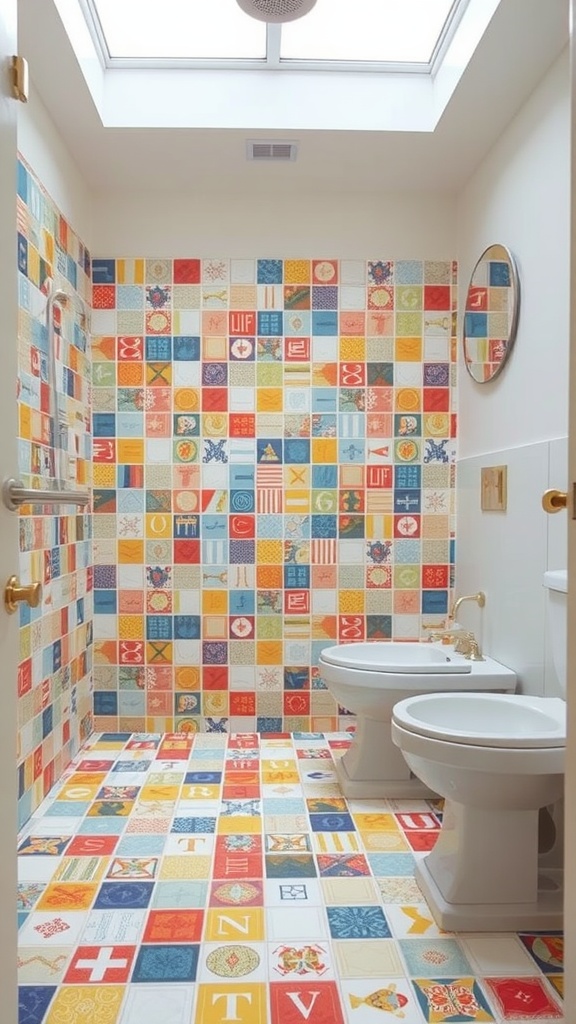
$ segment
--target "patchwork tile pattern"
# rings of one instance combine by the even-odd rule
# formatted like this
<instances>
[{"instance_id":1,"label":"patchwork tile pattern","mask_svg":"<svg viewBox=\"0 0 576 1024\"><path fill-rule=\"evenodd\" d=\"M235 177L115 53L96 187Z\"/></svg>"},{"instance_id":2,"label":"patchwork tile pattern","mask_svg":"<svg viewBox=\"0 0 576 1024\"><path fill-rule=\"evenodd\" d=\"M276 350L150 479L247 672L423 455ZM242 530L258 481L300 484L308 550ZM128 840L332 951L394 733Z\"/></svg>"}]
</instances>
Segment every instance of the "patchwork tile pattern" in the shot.
<instances>
[{"instance_id":1,"label":"patchwork tile pattern","mask_svg":"<svg viewBox=\"0 0 576 1024\"><path fill-rule=\"evenodd\" d=\"M299 259L95 259L93 265L95 724L96 729L267 732L345 728L343 716L317 674L317 659L321 649L337 641L419 638L424 625L442 622L449 604L454 561L453 524L455 437L456 265L446 261Z\"/></svg>"},{"instance_id":2,"label":"patchwork tile pattern","mask_svg":"<svg viewBox=\"0 0 576 1024\"><path fill-rule=\"evenodd\" d=\"M72 489L88 489L91 475L90 357L88 344L90 288L90 257L83 244L24 162L19 160L17 211L19 287L19 474L25 486L52 486L55 477ZM91 661L92 651L92 580L91 515L64 505L56 516L50 506L35 505L23 508L20 518L20 578L43 582L42 605L34 610L20 603L20 663L18 677L18 724L19 815L21 824L34 811L92 730ZM51 343L47 321L47 295L50 288L68 293L68 307L54 306L55 345ZM57 409L52 396L50 352L56 353Z\"/></svg>"},{"instance_id":3,"label":"patchwork tile pattern","mask_svg":"<svg viewBox=\"0 0 576 1024\"><path fill-rule=\"evenodd\" d=\"M331 767L349 743L347 734L128 734L95 734L23 830L19 845L20 946L18 952L21 1024L139 1024L156 1019L166 1024L346 1024L369 1024L380 1019L415 1024L562 1022L563 943L561 934L449 934L438 931L412 875L414 858L398 859L397 846L411 850L410 833L438 835L438 807L431 803L346 801L332 780L306 777L311 761ZM371 856L373 837L397 836L398 845ZM286 799L294 812L279 816L275 805ZM338 845L328 855L317 841L323 838Z\"/></svg>"}]
</instances>

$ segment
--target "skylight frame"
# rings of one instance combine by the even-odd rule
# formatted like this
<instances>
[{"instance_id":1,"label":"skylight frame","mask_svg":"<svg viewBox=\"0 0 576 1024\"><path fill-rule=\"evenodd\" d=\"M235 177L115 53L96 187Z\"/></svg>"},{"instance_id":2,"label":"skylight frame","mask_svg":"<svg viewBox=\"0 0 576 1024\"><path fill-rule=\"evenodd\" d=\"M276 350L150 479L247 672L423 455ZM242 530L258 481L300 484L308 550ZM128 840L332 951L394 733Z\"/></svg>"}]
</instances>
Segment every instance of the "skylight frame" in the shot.
<instances>
[{"instance_id":1,"label":"skylight frame","mask_svg":"<svg viewBox=\"0 0 576 1024\"><path fill-rule=\"evenodd\" d=\"M340 72L400 75L423 75L434 76L466 10L470 0L454 0L428 62L410 62L339 60L309 60L280 57L282 25L270 23L266 25L266 55L261 58L225 58L219 59L189 58L111 57L96 5L98 0L78 0L104 70L150 70L159 69L192 70L269 71L294 72Z\"/></svg>"}]
</instances>

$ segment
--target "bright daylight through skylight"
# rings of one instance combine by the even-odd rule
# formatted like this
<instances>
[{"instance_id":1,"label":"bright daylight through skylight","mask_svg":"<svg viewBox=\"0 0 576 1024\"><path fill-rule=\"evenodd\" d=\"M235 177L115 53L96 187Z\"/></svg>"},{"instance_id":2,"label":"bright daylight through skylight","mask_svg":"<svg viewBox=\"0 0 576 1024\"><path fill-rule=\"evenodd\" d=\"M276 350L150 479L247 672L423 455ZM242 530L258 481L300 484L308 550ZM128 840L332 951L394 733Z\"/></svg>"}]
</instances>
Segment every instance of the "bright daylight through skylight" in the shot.
<instances>
[{"instance_id":1,"label":"bright daylight through skylight","mask_svg":"<svg viewBox=\"0 0 576 1024\"><path fill-rule=\"evenodd\" d=\"M159 5L158 0L85 0L85 7L92 16L105 54L111 62L165 61L260 62L266 66L294 65L294 61L316 62L379 62L422 65L426 71L445 35L455 22L455 14L465 8L467 0L320 0L309 14L295 21L270 28L242 12L235 0L163 0Z\"/></svg>"}]
</instances>

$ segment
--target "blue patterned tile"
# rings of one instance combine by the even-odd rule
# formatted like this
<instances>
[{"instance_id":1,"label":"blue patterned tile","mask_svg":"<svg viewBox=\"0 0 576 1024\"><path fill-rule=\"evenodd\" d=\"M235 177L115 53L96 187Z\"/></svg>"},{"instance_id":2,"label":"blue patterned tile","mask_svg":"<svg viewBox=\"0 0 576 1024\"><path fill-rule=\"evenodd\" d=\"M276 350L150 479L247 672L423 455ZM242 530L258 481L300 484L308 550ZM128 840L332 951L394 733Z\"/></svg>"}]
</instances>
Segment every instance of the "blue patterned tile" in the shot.
<instances>
[{"instance_id":1,"label":"blue patterned tile","mask_svg":"<svg viewBox=\"0 0 576 1024\"><path fill-rule=\"evenodd\" d=\"M328 907L327 912L331 937L337 939L391 938L391 933L382 909L377 906L346 906L344 907Z\"/></svg>"},{"instance_id":2,"label":"blue patterned tile","mask_svg":"<svg viewBox=\"0 0 576 1024\"><path fill-rule=\"evenodd\" d=\"M140 949L135 964L132 976L131 983L146 982L190 982L195 981L199 954L199 945L143 945Z\"/></svg>"},{"instance_id":3,"label":"blue patterned tile","mask_svg":"<svg viewBox=\"0 0 576 1024\"><path fill-rule=\"evenodd\" d=\"M56 991L56 986L29 985L31 986L20 986L18 990L18 1024L40 1024L44 1021L46 1012L53 997Z\"/></svg>"},{"instance_id":4,"label":"blue patterned tile","mask_svg":"<svg viewBox=\"0 0 576 1024\"><path fill-rule=\"evenodd\" d=\"M116 882L104 882L99 889L94 905L94 909L142 909L148 907L152 894L154 883L150 882Z\"/></svg>"},{"instance_id":5,"label":"blue patterned tile","mask_svg":"<svg viewBox=\"0 0 576 1024\"><path fill-rule=\"evenodd\" d=\"M216 829L216 818L208 817L176 817L173 822L170 830L172 833L195 834L207 834L214 833Z\"/></svg>"},{"instance_id":6,"label":"blue patterned tile","mask_svg":"<svg viewBox=\"0 0 576 1024\"><path fill-rule=\"evenodd\" d=\"M409 975L413 977L431 977L473 975L474 973L457 940L453 939L433 938L429 939L412 938L399 940L398 944L406 963Z\"/></svg>"},{"instance_id":7,"label":"blue patterned tile","mask_svg":"<svg viewBox=\"0 0 576 1024\"><path fill-rule=\"evenodd\" d=\"M335 832L339 831L346 832L355 832L355 824L350 814L344 813L314 813L310 814L311 831L318 832Z\"/></svg>"}]
</instances>

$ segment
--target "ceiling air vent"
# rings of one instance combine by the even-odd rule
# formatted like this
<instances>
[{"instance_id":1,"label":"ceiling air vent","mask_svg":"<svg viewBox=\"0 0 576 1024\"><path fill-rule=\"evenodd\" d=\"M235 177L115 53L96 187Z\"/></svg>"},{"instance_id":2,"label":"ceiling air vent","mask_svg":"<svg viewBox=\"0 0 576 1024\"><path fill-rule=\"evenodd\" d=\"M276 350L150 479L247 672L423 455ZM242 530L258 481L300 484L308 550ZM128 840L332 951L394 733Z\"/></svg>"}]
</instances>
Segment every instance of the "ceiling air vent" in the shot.
<instances>
[{"instance_id":1,"label":"ceiling air vent","mask_svg":"<svg viewBox=\"0 0 576 1024\"><path fill-rule=\"evenodd\" d=\"M270 142L259 140L246 142L247 159L251 161L292 161L296 160L297 152L297 144L293 142L272 141Z\"/></svg>"}]
</instances>

